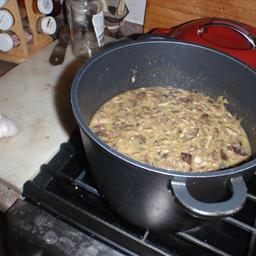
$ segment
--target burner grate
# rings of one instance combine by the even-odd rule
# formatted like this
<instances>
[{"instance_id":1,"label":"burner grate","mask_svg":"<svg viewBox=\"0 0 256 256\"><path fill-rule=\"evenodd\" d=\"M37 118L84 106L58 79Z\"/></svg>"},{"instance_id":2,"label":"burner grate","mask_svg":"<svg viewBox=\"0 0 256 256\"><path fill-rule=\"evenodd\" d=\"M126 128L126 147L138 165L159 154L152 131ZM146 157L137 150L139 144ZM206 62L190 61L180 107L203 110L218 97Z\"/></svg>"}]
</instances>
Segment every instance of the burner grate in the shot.
<instances>
[{"instance_id":1,"label":"burner grate","mask_svg":"<svg viewBox=\"0 0 256 256\"><path fill-rule=\"evenodd\" d=\"M83 152L80 146L78 151L73 143L68 143L61 146L59 153L51 160L49 164L43 167L39 175L32 181L27 182L24 187L24 195L26 199L48 210L74 226L87 233L92 234L102 240L129 255L160 255L164 256L177 255L183 255L190 256L198 255L211 256L215 255L230 256L251 256L256 255L256 198L255 193L256 175L253 176L248 185L249 191L244 209L234 216L218 221L205 223L204 225L186 231L175 234L157 234L142 230L129 224L121 220L110 211L101 200L100 196L91 179L90 174L85 171L85 164L83 160Z\"/></svg>"}]
</instances>

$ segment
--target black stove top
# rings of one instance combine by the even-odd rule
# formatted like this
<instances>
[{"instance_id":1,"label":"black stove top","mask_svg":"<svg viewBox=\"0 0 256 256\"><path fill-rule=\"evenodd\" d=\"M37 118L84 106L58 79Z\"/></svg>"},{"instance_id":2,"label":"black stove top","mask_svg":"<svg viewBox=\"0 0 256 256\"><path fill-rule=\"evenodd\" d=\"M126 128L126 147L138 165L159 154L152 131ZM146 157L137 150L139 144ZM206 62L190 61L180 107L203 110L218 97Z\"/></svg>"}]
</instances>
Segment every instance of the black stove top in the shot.
<instances>
[{"instance_id":1,"label":"black stove top","mask_svg":"<svg viewBox=\"0 0 256 256\"><path fill-rule=\"evenodd\" d=\"M152 233L133 226L123 221L110 211L101 199L99 194L95 186L84 157L84 152L79 133L77 132L68 143L61 145L60 150L50 162L42 167L39 175L32 181L27 182L24 186L24 191L23 195L28 203L40 208L63 221L69 225L85 234L89 234L117 249L127 255L184 255L188 256L202 255L206 256L213 255L251 256L256 255L256 175L253 176L248 185L249 190L245 207L235 216L226 218L220 221L208 222L203 225L184 232L173 234Z\"/></svg>"}]
</instances>

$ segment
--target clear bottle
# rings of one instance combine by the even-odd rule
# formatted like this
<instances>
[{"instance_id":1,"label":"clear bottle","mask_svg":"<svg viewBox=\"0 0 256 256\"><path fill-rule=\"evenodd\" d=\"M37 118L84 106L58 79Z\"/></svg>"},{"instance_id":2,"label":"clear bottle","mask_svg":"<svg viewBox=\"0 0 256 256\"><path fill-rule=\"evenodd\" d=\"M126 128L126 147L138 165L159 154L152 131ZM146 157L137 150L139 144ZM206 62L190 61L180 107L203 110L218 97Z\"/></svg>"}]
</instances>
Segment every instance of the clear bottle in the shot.
<instances>
[{"instance_id":1,"label":"clear bottle","mask_svg":"<svg viewBox=\"0 0 256 256\"><path fill-rule=\"evenodd\" d=\"M104 23L103 4L101 0L67 0L66 4L71 35L71 43L74 54L77 56L85 58L89 58L96 52L104 45Z\"/></svg>"}]
</instances>

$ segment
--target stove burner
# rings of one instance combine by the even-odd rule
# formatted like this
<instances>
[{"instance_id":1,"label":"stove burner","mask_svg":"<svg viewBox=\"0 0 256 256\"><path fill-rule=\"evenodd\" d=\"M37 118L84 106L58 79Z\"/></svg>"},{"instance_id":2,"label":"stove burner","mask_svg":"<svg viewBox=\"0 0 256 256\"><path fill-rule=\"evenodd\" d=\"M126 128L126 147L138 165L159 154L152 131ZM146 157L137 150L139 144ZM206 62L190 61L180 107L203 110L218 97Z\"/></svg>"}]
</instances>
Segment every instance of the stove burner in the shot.
<instances>
[{"instance_id":1,"label":"stove burner","mask_svg":"<svg viewBox=\"0 0 256 256\"><path fill-rule=\"evenodd\" d=\"M208 222L201 226L186 231L175 234L152 233L133 226L119 219L102 201L84 160L84 152L80 137L76 134L69 143L61 145L60 151L56 155L47 165L42 166L40 173L33 181L27 182L24 186L24 196L28 202L35 204L57 216L69 224L76 228L94 236L126 254L131 255L194 255L202 255L206 256L214 255L251 256L256 255L256 185L256 175L249 181L248 186L249 190L245 207L235 216L212 222Z\"/></svg>"}]
</instances>

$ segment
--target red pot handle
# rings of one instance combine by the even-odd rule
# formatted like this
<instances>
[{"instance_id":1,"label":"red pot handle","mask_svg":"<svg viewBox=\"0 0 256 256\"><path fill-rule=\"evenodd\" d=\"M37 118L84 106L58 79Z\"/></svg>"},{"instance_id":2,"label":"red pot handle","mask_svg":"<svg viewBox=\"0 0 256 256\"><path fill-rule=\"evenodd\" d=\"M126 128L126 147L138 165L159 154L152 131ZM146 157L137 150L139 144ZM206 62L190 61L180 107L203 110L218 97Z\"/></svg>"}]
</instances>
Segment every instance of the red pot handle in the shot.
<instances>
[{"instance_id":1,"label":"red pot handle","mask_svg":"<svg viewBox=\"0 0 256 256\"><path fill-rule=\"evenodd\" d=\"M256 47L256 42L253 35L252 36L251 32L241 25L232 21L227 20L223 19L213 19L208 23L201 25L197 31L197 32L199 35L204 33L206 32L208 27L213 26L220 26L225 27L231 29L242 35L252 46L254 50Z\"/></svg>"},{"instance_id":2,"label":"red pot handle","mask_svg":"<svg viewBox=\"0 0 256 256\"><path fill-rule=\"evenodd\" d=\"M188 190L185 182L181 181L171 181L171 184L173 191L175 197L181 205L187 209L192 215L201 218L207 219L217 217L224 217L232 215L238 212L243 206L246 200L247 192L247 188L243 179L243 177L235 177L230 179L231 186L231 190L232 194L230 198L224 201L220 202L208 203L202 202L196 199L192 196Z\"/></svg>"}]
</instances>

